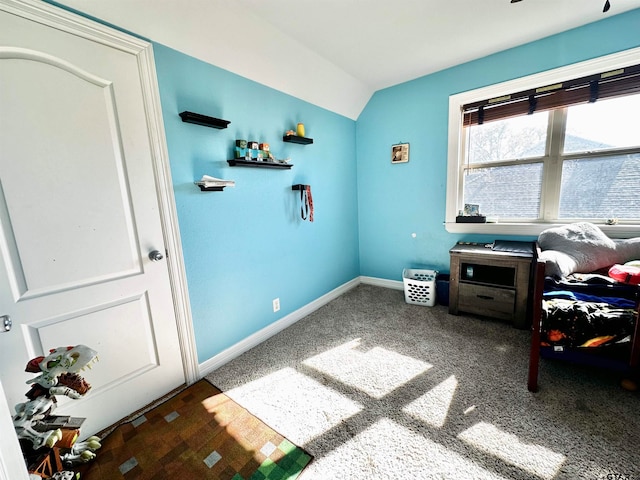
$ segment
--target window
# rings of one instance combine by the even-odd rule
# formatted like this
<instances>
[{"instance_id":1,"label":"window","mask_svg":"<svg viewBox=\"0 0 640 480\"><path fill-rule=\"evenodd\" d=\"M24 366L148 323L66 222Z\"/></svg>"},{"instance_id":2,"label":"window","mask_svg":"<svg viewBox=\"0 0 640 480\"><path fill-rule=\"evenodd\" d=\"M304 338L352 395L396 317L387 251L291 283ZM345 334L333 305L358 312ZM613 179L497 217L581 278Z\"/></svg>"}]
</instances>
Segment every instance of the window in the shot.
<instances>
[{"instance_id":1,"label":"window","mask_svg":"<svg viewBox=\"0 0 640 480\"><path fill-rule=\"evenodd\" d=\"M640 114L640 66L630 65L630 57L637 63L640 59L640 48L631 51L511 82L450 97L450 126L446 229L455 232L501 233L535 235L552 224L588 221L604 225L610 219L617 219L619 226L613 227L621 237L640 233L640 132L636 119ZM455 217L465 204L479 204L481 214L498 220L498 224L455 224Z\"/></svg>"}]
</instances>

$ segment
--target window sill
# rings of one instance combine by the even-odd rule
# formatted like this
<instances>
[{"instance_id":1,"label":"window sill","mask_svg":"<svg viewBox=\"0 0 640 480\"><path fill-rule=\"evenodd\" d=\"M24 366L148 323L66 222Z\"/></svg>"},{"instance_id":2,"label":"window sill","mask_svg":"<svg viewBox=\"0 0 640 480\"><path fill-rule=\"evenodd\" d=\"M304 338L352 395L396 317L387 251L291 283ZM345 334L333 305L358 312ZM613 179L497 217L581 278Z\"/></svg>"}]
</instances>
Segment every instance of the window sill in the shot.
<instances>
[{"instance_id":1,"label":"window sill","mask_svg":"<svg viewBox=\"0 0 640 480\"><path fill-rule=\"evenodd\" d=\"M549 228L556 227L565 224L535 223L464 223L446 222L445 227L448 233L471 234L483 234L536 237L543 231ZM636 237L640 237L640 225L632 224L625 224L611 225L599 224L598 227L611 238L620 239Z\"/></svg>"}]
</instances>

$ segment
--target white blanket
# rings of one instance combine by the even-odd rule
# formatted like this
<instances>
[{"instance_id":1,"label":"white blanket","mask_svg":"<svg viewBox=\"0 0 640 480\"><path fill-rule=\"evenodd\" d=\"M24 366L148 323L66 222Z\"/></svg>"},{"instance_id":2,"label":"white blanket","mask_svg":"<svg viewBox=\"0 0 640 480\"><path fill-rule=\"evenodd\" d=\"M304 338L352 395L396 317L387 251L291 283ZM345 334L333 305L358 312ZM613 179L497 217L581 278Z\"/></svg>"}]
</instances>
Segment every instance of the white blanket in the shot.
<instances>
[{"instance_id":1,"label":"white blanket","mask_svg":"<svg viewBox=\"0 0 640 480\"><path fill-rule=\"evenodd\" d=\"M616 264L621 264L634 260L640 259L640 237L622 240L612 240L599 228L595 225L587 222L581 222L563 226L550 228L544 231L539 235L538 242L542 251L539 258L546 263L546 274L559 277L563 277L575 272L587 273Z\"/></svg>"}]
</instances>

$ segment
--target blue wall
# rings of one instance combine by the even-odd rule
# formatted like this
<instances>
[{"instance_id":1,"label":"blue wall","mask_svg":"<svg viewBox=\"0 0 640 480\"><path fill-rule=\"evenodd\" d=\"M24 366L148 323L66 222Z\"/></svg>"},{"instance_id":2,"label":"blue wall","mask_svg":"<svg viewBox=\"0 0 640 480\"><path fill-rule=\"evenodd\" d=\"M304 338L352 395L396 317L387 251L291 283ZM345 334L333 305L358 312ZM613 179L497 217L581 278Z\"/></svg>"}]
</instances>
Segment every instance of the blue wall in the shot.
<instances>
[{"instance_id":1,"label":"blue wall","mask_svg":"<svg viewBox=\"0 0 640 480\"><path fill-rule=\"evenodd\" d=\"M513 79L623 50L640 46L640 8L632 11L452 68L376 92L358 119L356 132L361 275L400 280L403 268L429 266L444 272L449 272L448 250L459 240L485 242L493 241L494 237L450 234L444 228L447 164L447 147L448 103L450 95ZM390 160L391 144L410 143L410 163L391 165Z\"/></svg>"},{"instance_id":2,"label":"blue wall","mask_svg":"<svg viewBox=\"0 0 640 480\"><path fill-rule=\"evenodd\" d=\"M185 262L199 361L203 362L261 329L359 275L355 122L183 54L159 44L153 44ZM276 158L291 157L292 170L230 167L226 160L232 158L237 138L269 143ZM186 110L232 121L227 129L219 130L182 122L178 114ZM290 189L296 183L311 184L315 210L314 223L300 219L300 194ZM235 181L237 185L220 192L201 192L193 183L204 174ZM285 144L281 139L286 130L295 128L297 122L304 122L307 136L314 139L313 145ZM272 313L272 299L280 297L281 311Z\"/></svg>"},{"instance_id":3,"label":"blue wall","mask_svg":"<svg viewBox=\"0 0 640 480\"><path fill-rule=\"evenodd\" d=\"M359 275L400 280L402 268L427 266L448 272L448 249L459 239L489 243L494 237L452 235L444 229L447 156L448 99L450 95L638 46L640 42L640 8L595 23L377 92L355 122L155 43L154 50L199 359L200 363ZM268 142L278 158L292 157L292 170L276 170L229 167L226 160L232 157L235 138ZM290 186L297 183L311 183L316 210L314 224L299 219L299 199ZM186 110L232 121L228 129L218 130L181 122L178 113ZM202 192L192 183L204 174L235 180L237 185L222 192ZM315 144L306 146L282 143L282 133L302 120ZM410 163L392 165L389 158L392 143L410 143ZM281 312L272 313L272 300L280 297Z\"/></svg>"}]
</instances>

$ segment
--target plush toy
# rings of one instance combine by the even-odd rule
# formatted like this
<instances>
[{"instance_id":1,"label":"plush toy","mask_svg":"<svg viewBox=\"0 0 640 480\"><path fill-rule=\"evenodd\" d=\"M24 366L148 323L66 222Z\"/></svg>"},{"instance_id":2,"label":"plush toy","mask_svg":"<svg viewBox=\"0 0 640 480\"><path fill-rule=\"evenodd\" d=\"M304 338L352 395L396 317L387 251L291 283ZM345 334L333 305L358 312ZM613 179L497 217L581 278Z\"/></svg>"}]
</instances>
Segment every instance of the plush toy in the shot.
<instances>
[{"instance_id":1,"label":"plush toy","mask_svg":"<svg viewBox=\"0 0 640 480\"><path fill-rule=\"evenodd\" d=\"M79 474L76 473L72 471L68 471L64 471L56 472L52 477L51 476L52 480L73 480L78 479L80 478Z\"/></svg>"},{"instance_id":2,"label":"plush toy","mask_svg":"<svg viewBox=\"0 0 640 480\"><path fill-rule=\"evenodd\" d=\"M72 399L80 399L92 388L79 373L97 360L97 352L84 345L77 345L51 349L49 355L37 357L28 362L25 371L40 374L27 382L32 388L25 394L29 401L15 405L16 414L13 418L14 426L27 460L37 458L44 448L50 449L49 455L39 464L34 467L36 473L43 469L48 471L54 469L45 478L51 477L62 480L73 479L73 471L71 478L61 469L61 465L71 466L90 461L95 457L95 451L101 447L98 437L93 436L82 442L76 442L79 436L79 428L71 425L61 417L51 415L57 405L56 395L62 395ZM53 473L60 473L59 477L54 477Z\"/></svg>"}]
</instances>

